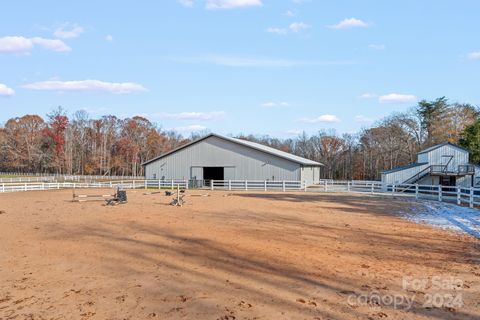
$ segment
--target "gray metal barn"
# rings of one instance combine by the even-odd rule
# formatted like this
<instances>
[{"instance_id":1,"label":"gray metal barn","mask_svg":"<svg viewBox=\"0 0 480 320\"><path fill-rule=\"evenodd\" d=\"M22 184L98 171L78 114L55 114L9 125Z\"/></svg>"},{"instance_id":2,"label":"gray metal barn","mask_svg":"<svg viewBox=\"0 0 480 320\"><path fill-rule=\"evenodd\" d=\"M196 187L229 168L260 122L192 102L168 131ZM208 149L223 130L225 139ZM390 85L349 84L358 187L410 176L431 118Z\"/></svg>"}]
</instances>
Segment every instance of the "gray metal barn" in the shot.
<instances>
[{"instance_id":1,"label":"gray metal barn","mask_svg":"<svg viewBox=\"0 0 480 320\"><path fill-rule=\"evenodd\" d=\"M214 134L210 134L200 139L192 142L144 163L146 179L168 180L172 179L191 180L232 180L305 181L308 185L319 182L320 176L320 169L323 164L253 142Z\"/></svg>"}]
</instances>

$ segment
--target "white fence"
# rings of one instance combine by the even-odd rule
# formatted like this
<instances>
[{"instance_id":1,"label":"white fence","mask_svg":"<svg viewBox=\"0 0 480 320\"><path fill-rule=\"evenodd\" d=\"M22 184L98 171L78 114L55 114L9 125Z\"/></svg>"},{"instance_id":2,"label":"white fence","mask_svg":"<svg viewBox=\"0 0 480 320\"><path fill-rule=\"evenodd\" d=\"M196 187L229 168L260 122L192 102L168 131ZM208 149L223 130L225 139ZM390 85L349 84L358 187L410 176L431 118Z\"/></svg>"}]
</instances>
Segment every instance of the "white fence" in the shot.
<instances>
[{"instance_id":1,"label":"white fence","mask_svg":"<svg viewBox=\"0 0 480 320\"><path fill-rule=\"evenodd\" d=\"M476 206L480 206L480 188L476 188L470 187L470 188L451 186L429 185L407 184L403 184L399 185L389 185L385 191L394 195L398 194L402 194L414 196L417 199L422 199L433 200L443 202L451 202L460 205L467 205L472 208Z\"/></svg>"},{"instance_id":2,"label":"white fence","mask_svg":"<svg viewBox=\"0 0 480 320\"><path fill-rule=\"evenodd\" d=\"M377 181L344 181L322 180L319 184L309 185L301 181L263 181L241 180L209 180L205 181L197 180L115 180L104 182L17 182L10 183L0 182L0 192L13 192L72 188L113 188L136 189L176 189L203 188L213 190L234 190L285 191L322 192L351 192L415 197L417 199L424 199L456 203L460 205L467 205L471 207L480 206L480 188L472 188L410 184L385 185Z\"/></svg>"},{"instance_id":3,"label":"white fence","mask_svg":"<svg viewBox=\"0 0 480 320\"><path fill-rule=\"evenodd\" d=\"M125 180L130 179L139 179L143 180L145 178L142 176L130 176L124 175L120 176L110 175L89 175L67 174L60 174L38 173L18 173L0 172L0 176L19 176L18 177L6 178L3 179L45 179L47 178L52 179L59 178L65 180L96 180L121 179Z\"/></svg>"},{"instance_id":4,"label":"white fence","mask_svg":"<svg viewBox=\"0 0 480 320\"><path fill-rule=\"evenodd\" d=\"M443 202L451 202L460 205L467 205L471 207L480 206L480 188L470 188L451 186L429 185L408 184L390 185L386 185L378 181L343 181L321 180L319 184L308 188L308 191L327 192L366 192L374 194L384 194L398 196L409 196L418 199L433 200Z\"/></svg>"},{"instance_id":5,"label":"white fence","mask_svg":"<svg viewBox=\"0 0 480 320\"><path fill-rule=\"evenodd\" d=\"M55 177L53 176L48 176L46 177L30 177L10 178L0 178L0 183L11 183L30 182L44 182L55 181Z\"/></svg>"},{"instance_id":6,"label":"white fence","mask_svg":"<svg viewBox=\"0 0 480 320\"><path fill-rule=\"evenodd\" d=\"M308 191L325 192L368 192L372 193L381 192L384 190L384 186L382 182L376 181L367 181L349 180L351 181L343 180L321 180L317 185L309 186Z\"/></svg>"},{"instance_id":7,"label":"white fence","mask_svg":"<svg viewBox=\"0 0 480 320\"><path fill-rule=\"evenodd\" d=\"M0 193L5 192L15 192L26 191L47 190L59 189L74 188L115 188L119 187L121 188L128 189L145 188L145 182L132 180L133 181L122 181L100 182L83 183L73 182L49 182L27 183L0 183Z\"/></svg>"},{"instance_id":8,"label":"white fence","mask_svg":"<svg viewBox=\"0 0 480 320\"><path fill-rule=\"evenodd\" d=\"M302 190L306 190L306 184L299 181L273 181L263 180L259 181L245 180L212 180L207 182L206 187L210 187L211 190L265 190L263 191L272 190L281 191Z\"/></svg>"},{"instance_id":9,"label":"white fence","mask_svg":"<svg viewBox=\"0 0 480 320\"><path fill-rule=\"evenodd\" d=\"M116 180L105 182L50 182L0 183L0 192L12 192L56 189L75 188L116 188L118 187L128 189L150 188L159 189L175 189L178 187L183 189L196 188L207 188L213 190L265 190L279 191L306 190L305 184L299 181L263 181L241 180L228 180L224 181L212 180L207 181L195 180Z\"/></svg>"}]
</instances>

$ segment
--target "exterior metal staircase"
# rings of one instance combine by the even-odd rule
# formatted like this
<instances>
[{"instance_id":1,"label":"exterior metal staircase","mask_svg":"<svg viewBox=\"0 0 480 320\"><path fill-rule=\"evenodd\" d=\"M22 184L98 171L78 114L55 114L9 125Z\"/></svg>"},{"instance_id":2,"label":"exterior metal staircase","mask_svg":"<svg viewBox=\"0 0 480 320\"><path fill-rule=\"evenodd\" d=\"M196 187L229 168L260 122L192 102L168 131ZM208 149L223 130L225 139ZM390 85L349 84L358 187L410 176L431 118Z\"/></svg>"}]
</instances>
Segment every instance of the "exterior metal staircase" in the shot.
<instances>
[{"instance_id":1,"label":"exterior metal staircase","mask_svg":"<svg viewBox=\"0 0 480 320\"><path fill-rule=\"evenodd\" d=\"M408 179L403 182L403 184L412 184L431 173L432 167L433 166L428 166L428 167L424 169L418 173Z\"/></svg>"},{"instance_id":2,"label":"exterior metal staircase","mask_svg":"<svg viewBox=\"0 0 480 320\"><path fill-rule=\"evenodd\" d=\"M403 184L412 184L418 181L427 175L446 176L456 176L475 175L475 167L472 165L459 165L456 170L449 170L448 163L443 165L431 165L421 171L403 182ZM480 184L479 180L475 181L475 185Z\"/></svg>"}]
</instances>

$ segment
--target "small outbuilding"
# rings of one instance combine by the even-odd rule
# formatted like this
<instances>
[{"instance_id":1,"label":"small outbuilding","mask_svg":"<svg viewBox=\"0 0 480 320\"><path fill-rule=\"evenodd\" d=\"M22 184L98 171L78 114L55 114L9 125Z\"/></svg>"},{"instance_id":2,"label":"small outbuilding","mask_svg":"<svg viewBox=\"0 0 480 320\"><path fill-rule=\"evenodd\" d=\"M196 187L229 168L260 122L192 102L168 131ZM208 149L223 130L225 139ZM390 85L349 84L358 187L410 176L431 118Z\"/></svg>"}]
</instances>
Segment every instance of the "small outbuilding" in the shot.
<instances>
[{"instance_id":1,"label":"small outbuilding","mask_svg":"<svg viewBox=\"0 0 480 320\"><path fill-rule=\"evenodd\" d=\"M307 185L318 183L320 176L320 170L323 164L257 143L240 139L228 137L216 134L210 134L202 138L187 144L143 163L146 179L170 180L170 179L193 180L229 180L306 181Z\"/></svg>"},{"instance_id":2,"label":"small outbuilding","mask_svg":"<svg viewBox=\"0 0 480 320\"><path fill-rule=\"evenodd\" d=\"M443 143L431 147L422 151L417 154L417 162L409 165L382 172L382 181L384 185L401 184L439 185L446 186L458 186L465 187L478 186L480 181L480 167L469 163L469 151L457 145L450 143Z\"/></svg>"}]
</instances>

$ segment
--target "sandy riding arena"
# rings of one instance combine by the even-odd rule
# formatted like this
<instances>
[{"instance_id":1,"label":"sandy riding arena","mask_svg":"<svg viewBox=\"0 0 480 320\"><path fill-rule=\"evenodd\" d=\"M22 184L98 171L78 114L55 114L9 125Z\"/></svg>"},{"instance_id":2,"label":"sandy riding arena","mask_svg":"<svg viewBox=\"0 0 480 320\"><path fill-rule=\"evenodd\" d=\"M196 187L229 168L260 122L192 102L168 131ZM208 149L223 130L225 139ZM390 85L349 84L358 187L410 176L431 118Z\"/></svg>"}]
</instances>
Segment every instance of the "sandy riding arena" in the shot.
<instances>
[{"instance_id":1,"label":"sandy riding arena","mask_svg":"<svg viewBox=\"0 0 480 320\"><path fill-rule=\"evenodd\" d=\"M193 197L203 191L189 191L186 205L177 208L167 204L172 199L161 194L143 195L143 190L128 191L128 204L104 207L103 202L71 202L72 190L0 193L0 319L353 319L480 319L480 241L473 237L416 223L400 217L400 212L415 211L415 203L365 195L288 193L210 192L208 197ZM112 190L82 190L83 193L103 194Z\"/></svg>"}]
</instances>

